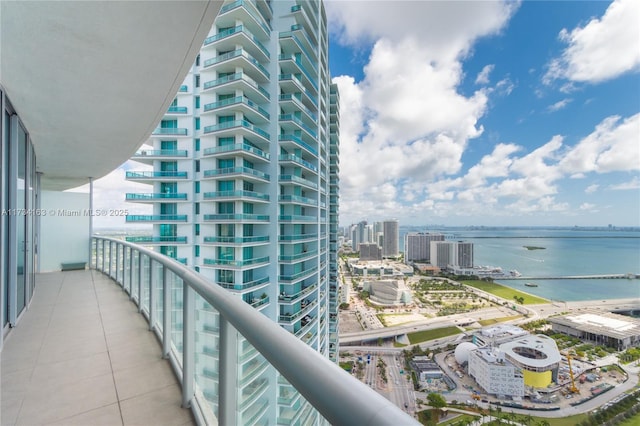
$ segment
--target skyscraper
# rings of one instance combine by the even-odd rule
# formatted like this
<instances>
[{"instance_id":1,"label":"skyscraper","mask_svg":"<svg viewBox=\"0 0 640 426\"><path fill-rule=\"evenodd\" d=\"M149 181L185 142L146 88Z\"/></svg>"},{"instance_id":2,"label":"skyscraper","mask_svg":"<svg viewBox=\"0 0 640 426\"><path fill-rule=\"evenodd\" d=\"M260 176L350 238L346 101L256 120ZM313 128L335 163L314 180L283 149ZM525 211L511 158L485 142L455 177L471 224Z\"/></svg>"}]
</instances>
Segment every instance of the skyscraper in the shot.
<instances>
[{"instance_id":1,"label":"skyscraper","mask_svg":"<svg viewBox=\"0 0 640 426\"><path fill-rule=\"evenodd\" d=\"M383 222L383 232L382 257L397 257L399 254L399 224L398 220L387 220Z\"/></svg>"},{"instance_id":2,"label":"skyscraper","mask_svg":"<svg viewBox=\"0 0 640 426\"><path fill-rule=\"evenodd\" d=\"M153 224L153 235L132 238L137 242L155 245L160 252L191 266L214 282L237 295L325 356L337 359L337 278L339 93L329 80L327 20L322 1L288 1L240 0L224 4L187 78L150 140L153 149L139 151L133 159L153 166L153 171L128 171L127 179L149 183L153 189L147 194L127 194L128 201L153 203L153 215L127 217L127 221ZM248 351L239 342L237 370L242 379L237 396L237 423L306 422L314 417L290 385L265 366L265 361ZM202 338L199 347L203 357L216 355L216 317L200 311ZM215 394L217 373L213 371L196 372L205 391ZM268 403L277 396L279 404Z\"/></svg>"}]
</instances>

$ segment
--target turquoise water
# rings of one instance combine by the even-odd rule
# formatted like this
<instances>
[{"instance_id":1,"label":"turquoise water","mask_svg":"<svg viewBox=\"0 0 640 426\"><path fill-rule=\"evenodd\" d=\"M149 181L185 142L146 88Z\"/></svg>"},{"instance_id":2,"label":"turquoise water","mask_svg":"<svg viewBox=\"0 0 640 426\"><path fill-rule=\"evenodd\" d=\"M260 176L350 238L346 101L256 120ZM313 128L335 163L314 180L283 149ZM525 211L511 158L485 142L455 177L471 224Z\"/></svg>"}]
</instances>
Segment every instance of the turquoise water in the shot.
<instances>
[{"instance_id":1,"label":"turquoise water","mask_svg":"<svg viewBox=\"0 0 640 426\"><path fill-rule=\"evenodd\" d=\"M487 230L450 230L434 231L444 233L448 239L464 240L474 242L474 265L500 266L506 271L515 269L525 276L556 276L640 273L640 232L602 231L576 231L569 229L538 229L520 230L495 229ZM578 279L574 280L532 280L539 287L524 287L525 280L498 280L497 282L526 292L550 299L566 301L589 300L602 300L616 298L640 298L640 279ZM527 250L524 246L545 247L541 250Z\"/></svg>"}]
</instances>

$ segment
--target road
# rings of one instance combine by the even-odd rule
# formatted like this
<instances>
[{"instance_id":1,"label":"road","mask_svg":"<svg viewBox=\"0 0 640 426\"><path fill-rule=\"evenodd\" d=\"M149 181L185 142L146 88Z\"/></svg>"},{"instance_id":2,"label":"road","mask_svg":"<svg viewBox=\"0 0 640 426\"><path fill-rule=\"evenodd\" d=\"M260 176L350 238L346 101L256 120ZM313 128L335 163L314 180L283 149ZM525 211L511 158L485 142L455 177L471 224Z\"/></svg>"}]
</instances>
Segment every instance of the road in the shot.
<instances>
[{"instance_id":1,"label":"road","mask_svg":"<svg viewBox=\"0 0 640 426\"><path fill-rule=\"evenodd\" d=\"M518 315L518 313L506 307L490 307L479 310L462 314L457 314L445 317L428 318L408 324L389 327L364 330L359 332L347 333L340 334L339 338L341 345L346 345L375 340L379 338L389 338L413 332L432 329L469 324L479 320L483 320Z\"/></svg>"},{"instance_id":2,"label":"road","mask_svg":"<svg viewBox=\"0 0 640 426\"><path fill-rule=\"evenodd\" d=\"M400 373L403 361L401 355L394 356L392 355L384 355L382 358L386 364L386 368L388 379L388 388L389 394L388 398L397 406L402 408L411 415L414 415L416 410L415 397L412 381L407 380L408 375Z\"/></svg>"}]
</instances>

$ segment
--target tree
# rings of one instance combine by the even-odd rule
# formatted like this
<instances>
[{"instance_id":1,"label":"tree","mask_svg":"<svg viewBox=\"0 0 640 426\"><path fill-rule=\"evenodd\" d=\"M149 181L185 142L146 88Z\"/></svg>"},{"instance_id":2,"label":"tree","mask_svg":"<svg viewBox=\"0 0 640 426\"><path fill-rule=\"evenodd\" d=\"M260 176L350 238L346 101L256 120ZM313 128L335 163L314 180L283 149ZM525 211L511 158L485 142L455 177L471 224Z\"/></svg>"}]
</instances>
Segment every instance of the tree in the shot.
<instances>
[{"instance_id":1,"label":"tree","mask_svg":"<svg viewBox=\"0 0 640 426\"><path fill-rule=\"evenodd\" d=\"M435 409L434 413L436 424L440 416L441 410L442 408L446 407L447 403L443 396L437 393L428 393L427 398L428 404Z\"/></svg>"}]
</instances>

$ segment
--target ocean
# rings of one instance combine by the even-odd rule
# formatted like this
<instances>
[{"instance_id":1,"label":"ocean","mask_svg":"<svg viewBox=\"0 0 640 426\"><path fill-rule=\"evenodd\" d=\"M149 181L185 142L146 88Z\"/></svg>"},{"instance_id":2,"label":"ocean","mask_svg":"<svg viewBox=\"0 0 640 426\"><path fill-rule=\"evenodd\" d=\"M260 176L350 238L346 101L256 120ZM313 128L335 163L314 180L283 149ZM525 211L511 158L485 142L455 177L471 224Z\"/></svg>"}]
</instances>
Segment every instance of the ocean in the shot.
<instances>
[{"instance_id":1,"label":"ocean","mask_svg":"<svg viewBox=\"0 0 640 426\"><path fill-rule=\"evenodd\" d=\"M560 276L640 273L640 231L594 230L577 230L570 228L539 228L517 229L496 228L484 229L447 228L427 231L444 233L447 239L469 241L474 243L474 265L499 266L505 271L516 270L524 276ZM529 280L539 287L524 287L524 280L497 280L498 283L549 299L561 301L601 300L617 298L640 298L640 279L566 279L564 280ZM541 249L529 250L524 246L540 247Z\"/></svg>"}]
</instances>

